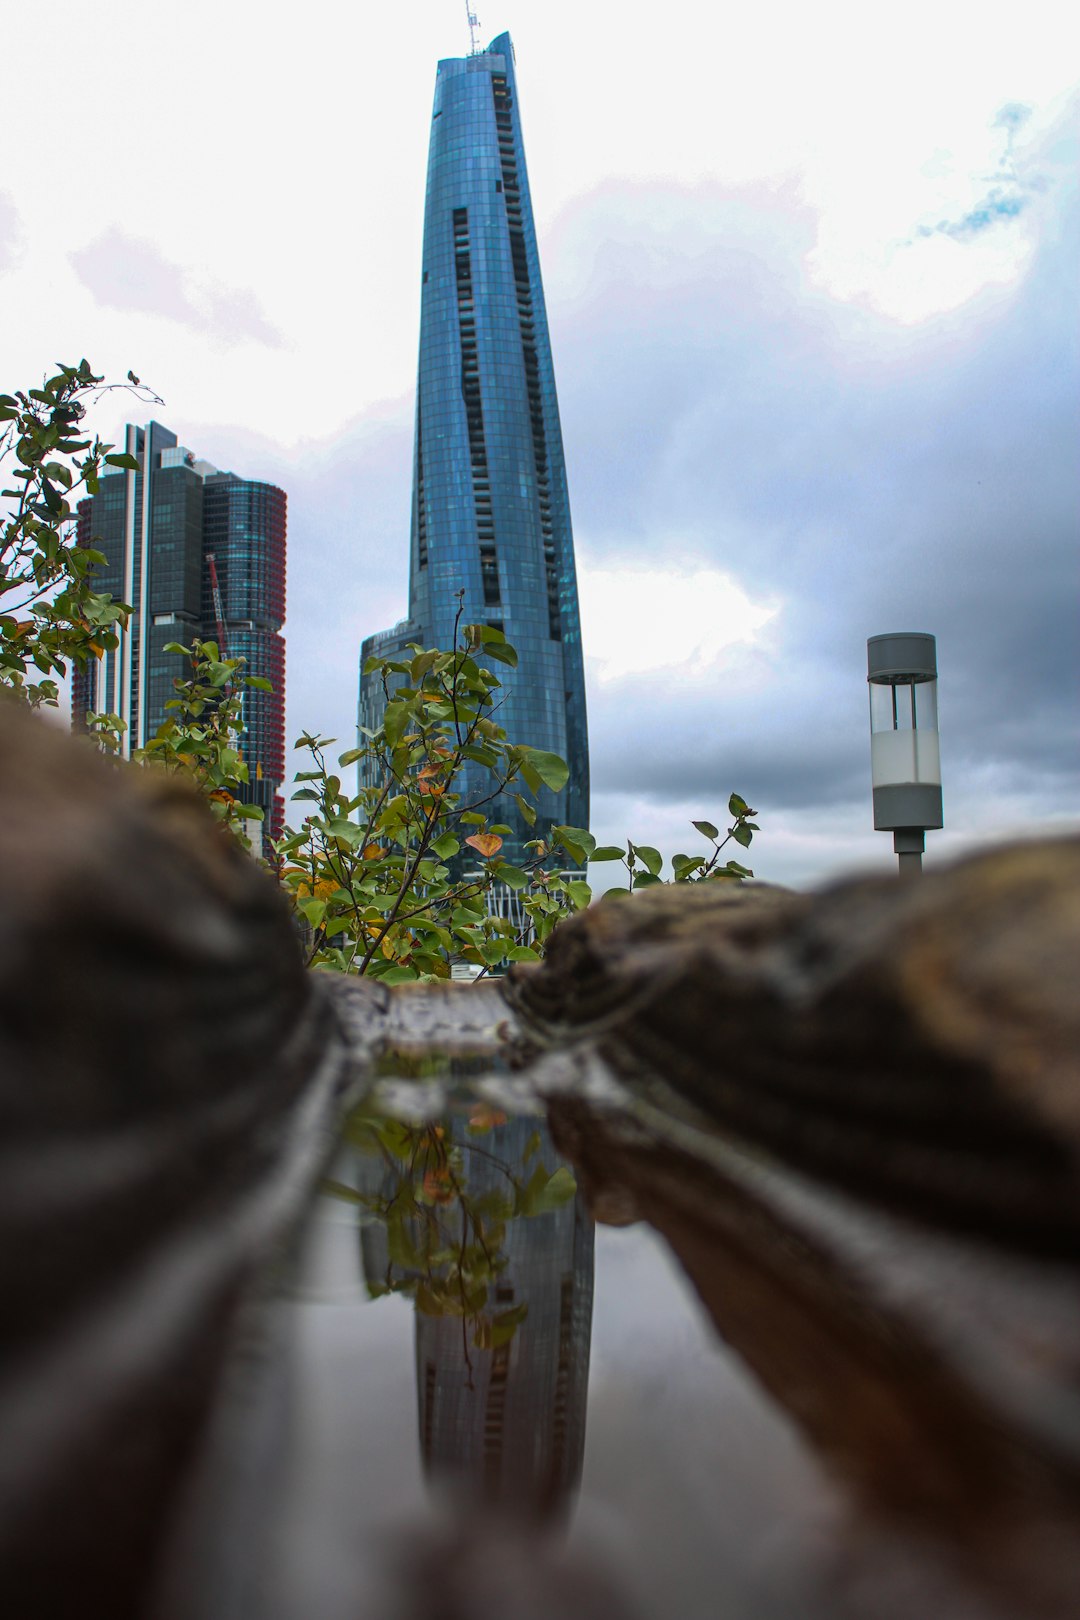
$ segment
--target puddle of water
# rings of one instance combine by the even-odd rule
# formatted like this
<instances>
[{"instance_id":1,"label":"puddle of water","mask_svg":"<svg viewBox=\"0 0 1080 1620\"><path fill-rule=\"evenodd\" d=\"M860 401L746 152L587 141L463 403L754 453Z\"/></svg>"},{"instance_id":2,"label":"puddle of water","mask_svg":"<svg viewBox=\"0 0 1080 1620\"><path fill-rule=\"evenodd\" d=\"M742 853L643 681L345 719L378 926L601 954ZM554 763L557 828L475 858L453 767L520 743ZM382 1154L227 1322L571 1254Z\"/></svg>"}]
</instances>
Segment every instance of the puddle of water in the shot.
<instances>
[{"instance_id":1,"label":"puddle of water","mask_svg":"<svg viewBox=\"0 0 1080 1620\"><path fill-rule=\"evenodd\" d=\"M414 1091L406 1109L354 1117L275 1311L274 1333L285 1342L288 1391L279 1425L276 1505L261 1525L259 1610L267 1619L480 1615L645 1617L650 1620L797 1615L808 1620L806 1572L822 1481L786 1421L763 1400L722 1344L668 1247L649 1227L597 1228L541 1117L504 1113L483 1088L447 1101L442 1091L426 1091L433 1118Z\"/></svg>"}]
</instances>

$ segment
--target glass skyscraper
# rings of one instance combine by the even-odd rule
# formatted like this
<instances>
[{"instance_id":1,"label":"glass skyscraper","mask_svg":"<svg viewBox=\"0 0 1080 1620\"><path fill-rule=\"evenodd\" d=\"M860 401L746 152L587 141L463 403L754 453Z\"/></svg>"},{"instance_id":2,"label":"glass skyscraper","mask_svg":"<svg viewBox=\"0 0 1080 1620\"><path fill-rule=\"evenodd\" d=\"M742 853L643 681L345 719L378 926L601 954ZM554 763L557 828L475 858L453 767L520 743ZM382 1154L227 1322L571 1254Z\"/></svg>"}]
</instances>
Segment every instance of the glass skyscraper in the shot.
<instances>
[{"instance_id":1,"label":"glass skyscraper","mask_svg":"<svg viewBox=\"0 0 1080 1620\"><path fill-rule=\"evenodd\" d=\"M224 641L223 656L246 658L245 672L271 680L273 693L244 690L242 750L251 777L242 797L264 808L264 835L281 835L284 805L278 791L284 776L285 645L281 630L285 614L286 566L286 495L280 488L220 471L178 444L175 435L155 421L145 427L127 426L125 448L140 462L140 471L102 468L99 493L78 503L78 537L104 554L106 563L94 573L95 586L134 606L130 624L119 636L119 646L85 671L72 672L72 724L78 729L89 711L115 712L126 722L124 753L145 745L168 716L167 702L175 696L173 680L190 672L184 658L164 650L171 642L189 643L192 637Z\"/></svg>"},{"instance_id":2,"label":"glass skyscraper","mask_svg":"<svg viewBox=\"0 0 1080 1620\"><path fill-rule=\"evenodd\" d=\"M589 772L583 665L570 510L552 359L517 101L512 40L504 32L483 52L438 63L426 190L411 527L408 620L365 642L361 656L389 653L411 641L427 646L451 647L460 591L464 591L462 623L484 623L502 629L521 659L515 672L497 668L509 697L496 716L512 740L560 754L571 768L567 787L556 795L545 790L539 803L540 821L589 826ZM377 725L384 700L377 680L361 678L360 723ZM495 802L488 819L513 826L515 842L533 837L510 798ZM465 787L468 798L483 790L480 778Z\"/></svg>"}]
</instances>

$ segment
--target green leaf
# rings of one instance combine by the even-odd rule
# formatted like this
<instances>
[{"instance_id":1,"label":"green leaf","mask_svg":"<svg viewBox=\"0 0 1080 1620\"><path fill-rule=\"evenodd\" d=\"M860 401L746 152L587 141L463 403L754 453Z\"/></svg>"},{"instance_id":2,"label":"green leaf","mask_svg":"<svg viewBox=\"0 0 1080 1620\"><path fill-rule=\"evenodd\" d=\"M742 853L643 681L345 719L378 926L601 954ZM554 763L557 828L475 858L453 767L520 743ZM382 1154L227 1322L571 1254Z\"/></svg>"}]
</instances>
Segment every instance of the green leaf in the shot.
<instances>
[{"instance_id":1,"label":"green leaf","mask_svg":"<svg viewBox=\"0 0 1080 1620\"><path fill-rule=\"evenodd\" d=\"M340 756L338 762L340 767L346 767L354 763L367 752L366 746L361 746L347 751Z\"/></svg>"},{"instance_id":2,"label":"green leaf","mask_svg":"<svg viewBox=\"0 0 1080 1620\"><path fill-rule=\"evenodd\" d=\"M635 890L659 884L663 881L660 878L651 872L646 871L637 873L633 879L633 887Z\"/></svg>"},{"instance_id":3,"label":"green leaf","mask_svg":"<svg viewBox=\"0 0 1080 1620\"><path fill-rule=\"evenodd\" d=\"M576 861L583 862L589 858L596 847L596 840L587 830L568 826L557 826L552 828L552 841L567 850Z\"/></svg>"},{"instance_id":4,"label":"green leaf","mask_svg":"<svg viewBox=\"0 0 1080 1620\"><path fill-rule=\"evenodd\" d=\"M498 880L505 883L513 890L518 890L526 887L529 881L528 875L524 870L509 864L502 864L497 868L496 875Z\"/></svg>"},{"instance_id":5,"label":"green leaf","mask_svg":"<svg viewBox=\"0 0 1080 1620\"><path fill-rule=\"evenodd\" d=\"M569 776L569 769L565 761L559 756L553 753L522 746L519 750L523 760L549 789L557 793L565 786Z\"/></svg>"},{"instance_id":6,"label":"green leaf","mask_svg":"<svg viewBox=\"0 0 1080 1620\"><path fill-rule=\"evenodd\" d=\"M531 828L534 828L536 824L536 811L523 796L516 794L514 797L520 812L527 825Z\"/></svg>"},{"instance_id":7,"label":"green leaf","mask_svg":"<svg viewBox=\"0 0 1080 1620\"><path fill-rule=\"evenodd\" d=\"M107 465L134 471L141 471L141 465L137 458L127 453L116 453L106 455L104 459Z\"/></svg>"},{"instance_id":8,"label":"green leaf","mask_svg":"<svg viewBox=\"0 0 1080 1620\"><path fill-rule=\"evenodd\" d=\"M417 969L401 964L395 964L379 975L381 983L391 985L409 982L415 982L418 976Z\"/></svg>"},{"instance_id":9,"label":"green leaf","mask_svg":"<svg viewBox=\"0 0 1080 1620\"><path fill-rule=\"evenodd\" d=\"M751 828L743 822L739 822L732 829L732 835L737 843L743 847L747 847L751 844L753 837L753 832Z\"/></svg>"},{"instance_id":10,"label":"green leaf","mask_svg":"<svg viewBox=\"0 0 1080 1620\"><path fill-rule=\"evenodd\" d=\"M549 1176L543 1164L538 1163L528 1183L518 1194L517 1201L520 1213L528 1218L551 1212L561 1207L573 1198L577 1189L576 1181L570 1170L564 1166L557 1169Z\"/></svg>"},{"instance_id":11,"label":"green leaf","mask_svg":"<svg viewBox=\"0 0 1080 1620\"><path fill-rule=\"evenodd\" d=\"M647 872L655 877L659 875L663 864L663 858L658 850L650 846L635 845L634 850L637 857L646 868Z\"/></svg>"},{"instance_id":12,"label":"green leaf","mask_svg":"<svg viewBox=\"0 0 1080 1620\"><path fill-rule=\"evenodd\" d=\"M445 861L457 853L460 848L459 840L451 832L446 832L432 842L430 846L431 850L440 860Z\"/></svg>"},{"instance_id":13,"label":"green leaf","mask_svg":"<svg viewBox=\"0 0 1080 1620\"><path fill-rule=\"evenodd\" d=\"M461 751L464 757L491 769L497 766L499 760L499 756L494 749L485 744L473 744L464 746Z\"/></svg>"},{"instance_id":14,"label":"green leaf","mask_svg":"<svg viewBox=\"0 0 1080 1620\"><path fill-rule=\"evenodd\" d=\"M595 849L589 857L590 862L600 862L625 859L626 851L620 846L602 846Z\"/></svg>"},{"instance_id":15,"label":"green leaf","mask_svg":"<svg viewBox=\"0 0 1080 1620\"><path fill-rule=\"evenodd\" d=\"M245 685L256 690L273 693L274 689L272 683L266 678L255 675L245 676Z\"/></svg>"},{"instance_id":16,"label":"green leaf","mask_svg":"<svg viewBox=\"0 0 1080 1620\"><path fill-rule=\"evenodd\" d=\"M412 660L409 671L410 679L414 685L419 685L425 676L438 659L439 655L437 649L430 649L417 654Z\"/></svg>"},{"instance_id":17,"label":"green leaf","mask_svg":"<svg viewBox=\"0 0 1080 1620\"><path fill-rule=\"evenodd\" d=\"M496 1315L490 1327L490 1348L495 1349L511 1340L519 1324L526 1319L528 1312L528 1302L522 1302Z\"/></svg>"},{"instance_id":18,"label":"green leaf","mask_svg":"<svg viewBox=\"0 0 1080 1620\"><path fill-rule=\"evenodd\" d=\"M590 885L583 881L571 881L566 886L566 891L575 909L580 910L585 909L592 901L592 891Z\"/></svg>"},{"instance_id":19,"label":"green leaf","mask_svg":"<svg viewBox=\"0 0 1080 1620\"><path fill-rule=\"evenodd\" d=\"M406 702L398 700L389 703L385 709L383 727L388 743L392 747L398 743L412 717L411 710Z\"/></svg>"},{"instance_id":20,"label":"green leaf","mask_svg":"<svg viewBox=\"0 0 1080 1620\"><path fill-rule=\"evenodd\" d=\"M507 643L505 644L493 644L485 646L484 655L515 669L518 664L518 654L514 647Z\"/></svg>"},{"instance_id":21,"label":"green leaf","mask_svg":"<svg viewBox=\"0 0 1080 1620\"><path fill-rule=\"evenodd\" d=\"M672 860L672 868L675 881L687 881L693 873L705 865L705 857L697 856L692 857L685 854L676 854Z\"/></svg>"},{"instance_id":22,"label":"green leaf","mask_svg":"<svg viewBox=\"0 0 1080 1620\"><path fill-rule=\"evenodd\" d=\"M544 784L538 772L528 760L520 758L517 763L516 767L529 790L536 795Z\"/></svg>"},{"instance_id":23,"label":"green leaf","mask_svg":"<svg viewBox=\"0 0 1080 1620\"><path fill-rule=\"evenodd\" d=\"M715 841L719 836L719 831L717 827L710 822L703 820L696 820L691 823L698 831L708 838Z\"/></svg>"},{"instance_id":24,"label":"green leaf","mask_svg":"<svg viewBox=\"0 0 1080 1620\"><path fill-rule=\"evenodd\" d=\"M736 793L732 793L729 799L728 805L729 813L734 817L740 817L751 813L746 802L741 796Z\"/></svg>"},{"instance_id":25,"label":"green leaf","mask_svg":"<svg viewBox=\"0 0 1080 1620\"><path fill-rule=\"evenodd\" d=\"M492 645L507 644L505 634L501 629L481 623L477 623L464 626L464 635L471 644L479 643L486 648Z\"/></svg>"}]
</instances>

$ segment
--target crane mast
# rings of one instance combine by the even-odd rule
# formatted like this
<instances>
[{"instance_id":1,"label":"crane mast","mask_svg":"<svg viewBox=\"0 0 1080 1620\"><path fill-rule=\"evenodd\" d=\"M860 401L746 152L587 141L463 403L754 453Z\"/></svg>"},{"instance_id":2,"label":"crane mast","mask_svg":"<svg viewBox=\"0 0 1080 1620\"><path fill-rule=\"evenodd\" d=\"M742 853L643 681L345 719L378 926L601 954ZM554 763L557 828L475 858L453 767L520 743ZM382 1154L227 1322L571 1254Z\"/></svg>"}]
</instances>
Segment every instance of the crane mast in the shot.
<instances>
[{"instance_id":1,"label":"crane mast","mask_svg":"<svg viewBox=\"0 0 1080 1620\"><path fill-rule=\"evenodd\" d=\"M207 561L209 569L212 601L214 611L220 659L224 660L228 658L229 654L222 598L214 553L207 553Z\"/></svg>"},{"instance_id":2,"label":"crane mast","mask_svg":"<svg viewBox=\"0 0 1080 1620\"><path fill-rule=\"evenodd\" d=\"M480 26L478 17L472 8L471 0L465 0L465 6L470 35L470 55L476 55L480 53L480 47L478 30Z\"/></svg>"}]
</instances>

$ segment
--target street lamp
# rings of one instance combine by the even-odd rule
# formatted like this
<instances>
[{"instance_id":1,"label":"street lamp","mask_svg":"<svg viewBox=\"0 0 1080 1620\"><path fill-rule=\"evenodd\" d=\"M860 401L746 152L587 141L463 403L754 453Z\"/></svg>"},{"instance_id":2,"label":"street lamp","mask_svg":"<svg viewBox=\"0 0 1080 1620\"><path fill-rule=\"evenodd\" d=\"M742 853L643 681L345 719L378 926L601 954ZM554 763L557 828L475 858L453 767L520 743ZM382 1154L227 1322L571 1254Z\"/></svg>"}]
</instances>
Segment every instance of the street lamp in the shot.
<instances>
[{"instance_id":1,"label":"street lamp","mask_svg":"<svg viewBox=\"0 0 1080 1620\"><path fill-rule=\"evenodd\" d=\"M936 637L923 633L898 633L871 637L867 644L871 729L871 752L874 828L892 831L901 876L921 869L926 829L943 827L940 757L937 709Z\"/></svg>"}]
</instances>

